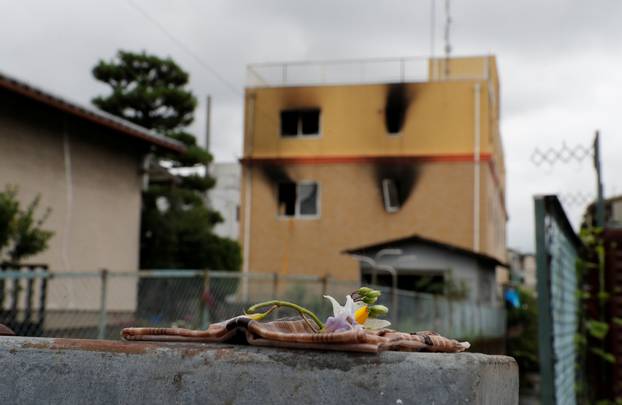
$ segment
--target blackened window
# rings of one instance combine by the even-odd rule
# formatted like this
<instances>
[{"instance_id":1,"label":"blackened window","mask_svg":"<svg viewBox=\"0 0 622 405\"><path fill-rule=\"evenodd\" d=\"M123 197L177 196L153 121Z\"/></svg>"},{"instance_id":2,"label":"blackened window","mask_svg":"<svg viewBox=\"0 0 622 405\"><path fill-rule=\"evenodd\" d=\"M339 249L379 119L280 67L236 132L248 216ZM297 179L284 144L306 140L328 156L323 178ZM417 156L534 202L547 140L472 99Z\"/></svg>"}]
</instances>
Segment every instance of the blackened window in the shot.
<instances>
[{"instance_id":1,"label":"blackened window","mask_svg":"<svg viewBox=\"0 0 622 405\"><path fill-rule=\"evenodd\" d=\"M283 182L278 184L278 215L288 217L316 217L319 213L318 201L319 189L318 183L313 182L304 182L300 183L288 182Z\"/></svg>"},{"instance_id":2,"label":"blackened window","mask_svg":"<svg viewBox=\"0 0 622 405\"><path fill-rule=\"evenodd\" d=\"M281 111L281 136L298 136L298 131L299 111Z\"/></svg>"},{"instance_id":3,"label":"blackened window","mask_svg":"<svg viewBox=\"0 0 622 405\"><path fill-rule=\"evenodd\" d=\"M319 109L300 111L301 131L302 135L310 135L319 134L319 128L320 112Z\"/></svg>"},{"instance_id":4,"label":"blackened window","mask_svg":"<svg viewBox=\"0 0 622 405\"><path fill-rule=\"evenodd\" d=\"M296 183L290 182L286 182L278 184L278 191L279 215L284 216L294 216L296 211Z\"/></svg>"},{"instance_id":5,"label":"blackened window","mask_svg":"<svg viewBox=\"0 0 622 405\"><path fill-rule=\"evenodd\" d=\"M289 137L308 136L319 135L320 131L320 109L297 109L295 110L287 110L281 111L281 135L284 137Z\"/></svg>"}]
</instances>

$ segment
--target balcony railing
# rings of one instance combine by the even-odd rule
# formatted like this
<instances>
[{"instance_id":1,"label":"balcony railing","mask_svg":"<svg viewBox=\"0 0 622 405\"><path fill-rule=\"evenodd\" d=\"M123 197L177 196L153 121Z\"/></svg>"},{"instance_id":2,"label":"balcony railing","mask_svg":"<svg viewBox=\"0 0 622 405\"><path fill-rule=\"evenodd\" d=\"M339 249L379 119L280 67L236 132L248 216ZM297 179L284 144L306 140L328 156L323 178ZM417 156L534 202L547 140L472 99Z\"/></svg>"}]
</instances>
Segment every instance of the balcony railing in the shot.
<instances>
[{"instance_id":1,"label":"balcony railing","mask_svg":"<svg viewBox=\"0 0 622 405\"><path fill-rule=\"evenodd\" d=\"M483 68L481 74L457 74L452 71L450 75L444 70L445 63L444 59L431 60L427 57L408 57L404 58L389 58L294 62L255 64L247 66L247 87L279 87L325 85L364 84L407 82L424 82L436 80L479 80L488 78L487 68Z\"/></svg>"}]
</instances>

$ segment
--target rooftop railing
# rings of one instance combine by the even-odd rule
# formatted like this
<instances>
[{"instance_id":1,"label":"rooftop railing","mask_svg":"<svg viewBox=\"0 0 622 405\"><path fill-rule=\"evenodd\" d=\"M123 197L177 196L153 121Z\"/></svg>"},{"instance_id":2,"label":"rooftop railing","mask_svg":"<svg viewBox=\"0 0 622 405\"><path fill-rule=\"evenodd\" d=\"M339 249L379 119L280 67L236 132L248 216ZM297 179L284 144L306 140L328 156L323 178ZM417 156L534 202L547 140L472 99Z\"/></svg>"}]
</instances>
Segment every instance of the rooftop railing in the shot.
<instances>
[{"instance_id":1,"label":"rooftop railing","mask_svg":"<svg viewBox=\"0 0 622 405\"><path fill-rule=\"evenodd\" d=\"M325 85L364 84L407 82L424 82L438 80L479 80L488 78L487 69L482 69L481 74L459 74L445 71L445 59L432 60L427 57L406 57L402 58L388 58L312 61L254 64L247 66L247 87L279 87ZM429 63L435 61L440 63Z\"/></svg>"}]
</instances>

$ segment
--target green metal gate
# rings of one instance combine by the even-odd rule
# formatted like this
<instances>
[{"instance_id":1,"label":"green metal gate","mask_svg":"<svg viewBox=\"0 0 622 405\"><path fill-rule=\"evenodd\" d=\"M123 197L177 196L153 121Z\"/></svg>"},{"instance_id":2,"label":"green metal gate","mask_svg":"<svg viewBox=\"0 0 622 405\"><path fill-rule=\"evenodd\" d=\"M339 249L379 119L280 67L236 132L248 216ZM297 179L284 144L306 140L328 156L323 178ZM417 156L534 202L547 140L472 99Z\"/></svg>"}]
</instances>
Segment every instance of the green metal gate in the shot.
<instances>
[{"instance_id":1,"label":"green metal gate","mask_svg":"<svg viewBox=\"0 0 622 405\"><path fill-rule=\"evenodd\" d=\"M541 394L542 404L575 404L575 369L576 353L574 340L577 329L577 296L576 262L582 243L572 228L560 203L556 196L536 196L535 202L536 257L537 271L539 347L539 355L541 379Z\"/></svg>"}]
</instances>

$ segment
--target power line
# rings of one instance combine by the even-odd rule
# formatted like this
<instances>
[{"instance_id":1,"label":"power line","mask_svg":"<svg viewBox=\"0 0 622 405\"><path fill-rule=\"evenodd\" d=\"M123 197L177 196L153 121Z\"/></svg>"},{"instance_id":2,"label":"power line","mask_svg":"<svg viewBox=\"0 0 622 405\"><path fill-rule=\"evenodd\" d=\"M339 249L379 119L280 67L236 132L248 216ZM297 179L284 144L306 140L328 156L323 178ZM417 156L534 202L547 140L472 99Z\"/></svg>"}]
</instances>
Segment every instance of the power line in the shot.
<instances>
[{"instance_id":1,"label":"power line","mask_svg":"<svg viewBox=\"0 0 622 405\"><path fill-rule=\"evenodd\" d=\"M235 85L222 76L218 71L207 63L182 41L176 37L162 24L150 15L147 11L132 0L127 0L127 3L145 18L153 24L173 42L177 45L197 62L201 66L214 76L217 79L237 95L243 95L244 93Z\"/></svg>"},{"instance_id":2,"label":"power line","mask_svg":"<svg viewBox=\"0 0 622 405\"><path fill-rule=\"evenodd\" d=\"M150 15L145 9L141 7L133 0L127 0L128 4L158 28L173 42L194 59L199 65L205 69L226 86L226 87L237 95L244 96L244 92L241 90L234 84L226 79L214 68L207 63L182 41L176 37L162 24ZM273 116L263 109L255 106L257 112L271 121L276 122Z\"/></svg>"}]
</instances>

